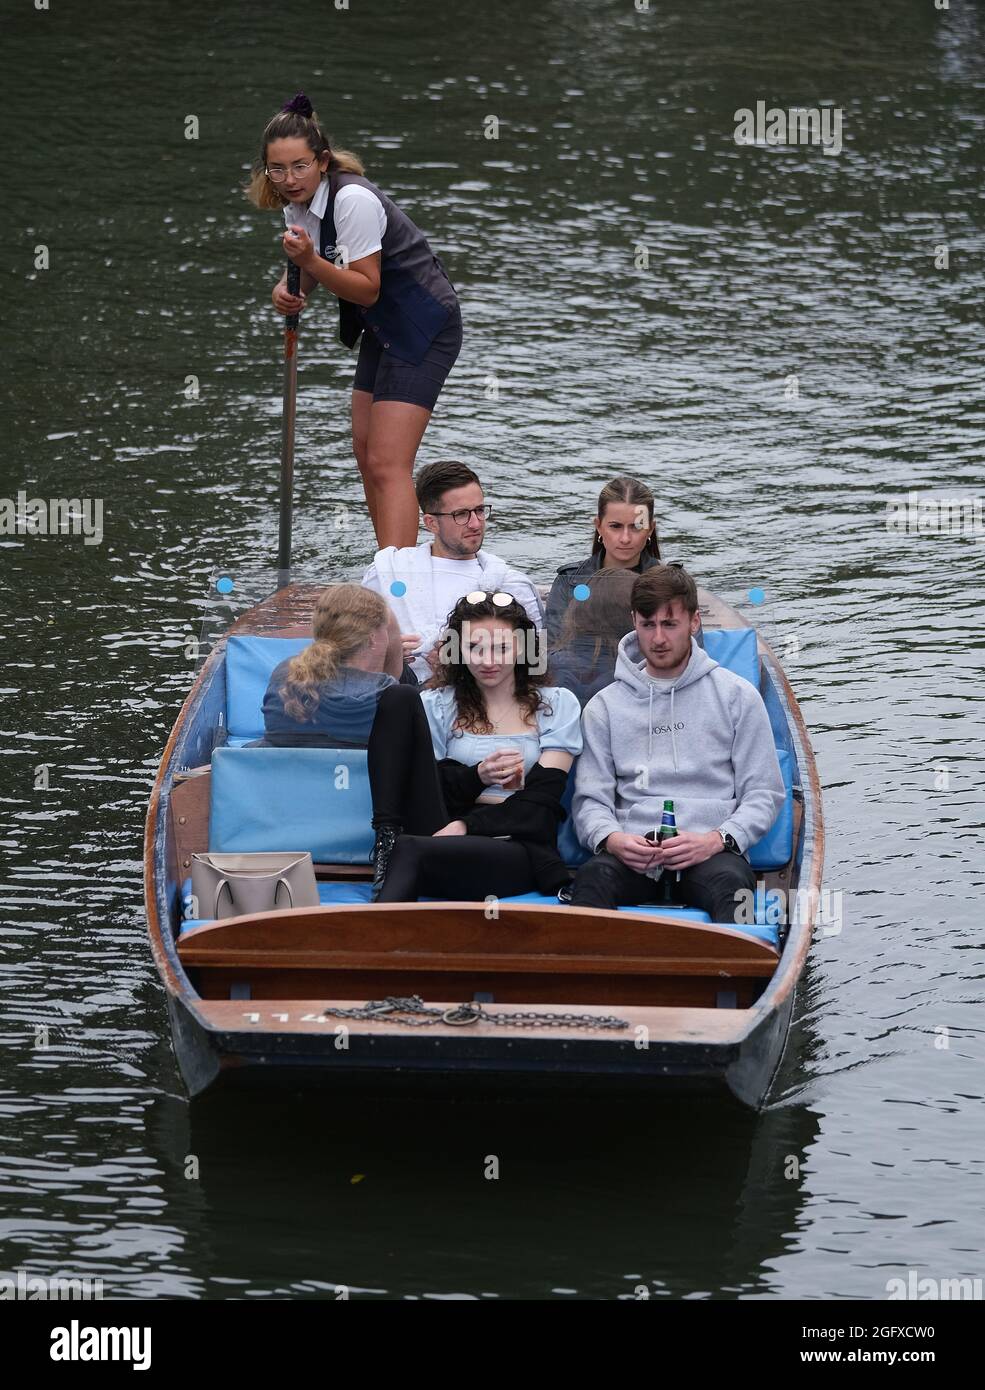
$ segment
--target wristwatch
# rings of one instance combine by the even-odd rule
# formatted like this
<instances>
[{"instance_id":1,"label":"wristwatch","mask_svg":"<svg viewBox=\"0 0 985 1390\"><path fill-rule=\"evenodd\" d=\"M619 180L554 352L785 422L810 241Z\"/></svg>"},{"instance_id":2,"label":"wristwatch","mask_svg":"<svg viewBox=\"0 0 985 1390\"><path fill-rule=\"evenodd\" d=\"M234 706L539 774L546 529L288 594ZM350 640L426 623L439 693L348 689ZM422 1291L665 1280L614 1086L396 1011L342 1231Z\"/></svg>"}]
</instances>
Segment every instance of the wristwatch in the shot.
<instances>
[{"instance_id":1,"label":"wristwatch","mask_svg":"<svg viewBox=\"0 0 985 1390\"><path fill-rule=\"evenodd\" d=\"M723 843L723 849L737 854L741 853L738 844L732 835L719 828L717 833L720 835Z\"/></svg>"}]
</instances>

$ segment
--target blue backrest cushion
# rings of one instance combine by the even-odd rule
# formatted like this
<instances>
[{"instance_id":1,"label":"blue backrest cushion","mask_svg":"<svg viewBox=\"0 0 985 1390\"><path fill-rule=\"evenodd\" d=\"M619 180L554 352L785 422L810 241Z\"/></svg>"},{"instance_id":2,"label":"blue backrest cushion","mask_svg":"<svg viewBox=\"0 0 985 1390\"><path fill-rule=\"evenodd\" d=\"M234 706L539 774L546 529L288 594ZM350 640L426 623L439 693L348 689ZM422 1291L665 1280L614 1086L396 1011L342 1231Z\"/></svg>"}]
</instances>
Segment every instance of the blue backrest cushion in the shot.
<instances>
[{"instance_id":1,"label":"blue backrest cushion","mask_svg":"<svg viewBox=\"0 0 985 1390\"><path fill-rule=\"evenodd\" d=\"M758 690L760 686L760 675L756 631L751 628L733 629L703 629L706 654L723 667L746 679Z\"/></svg>"},{"instance_id":2,"label":"blue backrest cushion","mask_svg":"<svg viewBox=\"0 0 985 1390\"><path fill-rule=\"evenodd\" d=\"M272 672L280 662L298 653L311 643L311 638L279 638L233 635L228 640L226 650L226 682L227 696L226 723L229 734L245 740L261 738L264 733L262 703Z\"/></svg>"},{"instance_id":3,"label":"blue backrest cushion","mask_svg":"<svg viewBox=\"0 0 985 1390\"><path fill-rule=\"evenodd\" d=\"M569 772L565 789L561 804L568 814L558 831L558 850L564 863L570 866L578 866L591 857L590 850L581 845L575 833L571 810L575 781L575 777L578 759L575 757Z\"/></svg>"},{"instance_id":4,"label":"blue backrest cushion","mask_svg":"<svg viewBox=\"0 0 985 1390\"><path fill-rule=\"evenodd\" d=\"M777 869L787 864L793 851L793 761L790 753L785 748L776 750L785 789L785 799L768 833L748 849L748 857L752 867L758 870Z\"/></svg>"},{"instance_id":5,"label":"blue backrest cushion","mask_svg":"<svg viewBox=\"0 0 985 1390\"><path fill-rule=\"evenodd\" d=\"M209 850L216 853L279 851L310 851L315 862L367 863L374 839L366 750L309 748L251 748L217 747L212 757Z\"/></svg>"}]
</instances>

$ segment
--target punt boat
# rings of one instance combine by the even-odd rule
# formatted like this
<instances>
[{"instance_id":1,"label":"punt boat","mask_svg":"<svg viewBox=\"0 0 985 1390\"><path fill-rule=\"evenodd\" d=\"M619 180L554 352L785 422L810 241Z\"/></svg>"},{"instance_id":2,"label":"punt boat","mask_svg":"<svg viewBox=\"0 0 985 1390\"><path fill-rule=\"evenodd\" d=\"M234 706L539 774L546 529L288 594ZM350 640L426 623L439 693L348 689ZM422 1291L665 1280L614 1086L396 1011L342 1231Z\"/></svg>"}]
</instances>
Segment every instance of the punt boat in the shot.
<instances>
[{"instance_id":1,"label":"punt boat","mask_svg":"<svg viewBox=\"0 0 985 1390\"><path fill-rule=\"evenodd\" d=\"M759 882L755 903L745 924L715 924L696 911L651 905L604 911L573 907L532 893L494 901L370 904L371 805L363 750L244 748L262 733L260 703L272 667L308 641L318 586L289 582L238 618L207 655L164 749L149 805L145 838L146 913L152 951L166 995L175 1056L188 1093L261 1083L414 1093L486 1088L498 1091L719 1092L755 1109L763 1105L782 1056L817 917L824 847L820 785L807 731L793 691L772 649L735 609L704 589L699 593L705 646L712 657L757 685L767 707L787 789L785 805L767 836L749 852ZM189 902L191 855L203 851L310 850L315 862L321 905L206 921L193 917ZM558 845L572 865L586 857L566 821Z\"/></svg>"}]
</instances>

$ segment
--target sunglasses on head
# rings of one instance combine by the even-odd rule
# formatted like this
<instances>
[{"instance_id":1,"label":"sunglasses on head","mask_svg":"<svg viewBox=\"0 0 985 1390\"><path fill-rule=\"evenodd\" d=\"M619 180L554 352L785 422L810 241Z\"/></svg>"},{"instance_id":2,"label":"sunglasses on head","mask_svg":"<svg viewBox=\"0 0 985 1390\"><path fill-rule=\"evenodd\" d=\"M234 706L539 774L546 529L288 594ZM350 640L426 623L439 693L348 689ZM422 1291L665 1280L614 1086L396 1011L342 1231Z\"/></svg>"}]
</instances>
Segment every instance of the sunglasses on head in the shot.
<instances>
[{"instance_id":1,"label":"sunglasses on head","mask_svg":"<svg viewBox=\"0 0 985 1390\"><path fill-rule=\"evenodd\" d=\"M516 601L512 595L503 591L494 592L475 590L467 594L460 602L476 605L488 600L498 607L504 607Z\"/></svg>"}]
</instances>

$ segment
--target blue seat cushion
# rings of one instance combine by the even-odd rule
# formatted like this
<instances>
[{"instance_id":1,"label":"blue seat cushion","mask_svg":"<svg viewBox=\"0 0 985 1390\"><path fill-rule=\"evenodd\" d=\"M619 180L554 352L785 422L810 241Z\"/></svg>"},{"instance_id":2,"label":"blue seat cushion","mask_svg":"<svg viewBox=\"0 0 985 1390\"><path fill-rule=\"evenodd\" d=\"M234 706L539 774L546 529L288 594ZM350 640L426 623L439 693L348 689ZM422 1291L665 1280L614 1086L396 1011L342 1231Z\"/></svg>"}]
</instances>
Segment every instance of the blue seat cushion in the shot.
<instances>
[{"instance_id":1,"label":"blue seat cushion","mask_svg":"<svg viewBox=\"0 0 985 1390\"><path fill-rule=\"evenodd\" d=\"M564 863L572 867L577 867L591 857L590 851L583 846L577 838L571 813L572 802L575 784L575 777L578 760L577 756L573 761L568 776L561 804L568 816L559 828L557 840L558 850Z\"/></svg>"},{"instance_id":2,"label":"blue seat cushion","mask_svg":"<svg viewBox=\"0 0 985 1390\"><path fill-rule=\"evenodd\" d=\"M756 923L747 925L731 922L719 924L763 940L778 948L779 943L778 924L780 917L776 904L758 891L755 900ZM706 912L692 908L654 904L619 907L619 911L652 914L701 923L711 923L711 918ZM544 906L559 906L557 899L533 892L500 898L502 903L529 903Z\"/></svg>"},{"instance_id":3,"label":"blue seat cushion","mask_svg":"<svg viewBox=\"0 0 985 1390\"><path fill-rule=\"evenodd\" d=\"M756 631L751 628L733 629L702 629L706 653L721 666L746 679L758 690L760 686L760 675Z\"/></svg>"},{"instance_id":4,"label":"blue seat cushion","mask_svg":"<svg viewBox=\"0 0 985 1390\"><path fill-rule=\"evenodd\" d=\"M339 905L370 902L370 882L319 882L318 887L319 902L326 905ZM765 903L759 894L756 906L757 924L744 926L731 923L725 924L778 947L777 913L774 905ZM619 908L620 911L642 912L704 923L711 922L709 915L696 909L666 906L647 905L646 906ZM500 898L501 903L531 904L555 907L561 906L557 899L533 892ZM207 919L182 918L180 929L182 933L207 924ZM191 901L191 880L186 878L182 891L182 900L186 911ZM437 902L445 899L429 897L420 897L419 902Z\"/></svg>"},{"instance_id":5,"label":"blue seat cushion","mask_svg":"<svg viewBox=\"0 0 985 1390\"><path fill-rule=\"evenodd\" d=\"M317 886L320 903L327 905L335 905L361 903L369 903L371 886L370 882L319 882ZM209 919L198 919L182 915L181 932L185 932L199 926L205 925ZM189 910L191 902L191 878L185 880L182 891L182 903L185 911Z\"/></svg>"},{"instance_id":6,"label":"blue seat cushion","mask_svg":"<svg viewBox=\"0 0 985 1390\"><path fill-rule=\"evenodd\" d=\"M698 909L679 906L661 906L655 905L651 907L626 907L617 910L638 911L650 910L681 919L706 923L711 920L707 913ZM543 906L560 906L558 899L534 892L529 892L500 898L502 903L528 903Z\"/></svg>"},{"instance_id":7,"label":"blue seat cushion","mask_svg":"<svg viewBox=\"0 0 985 1390\"><path fill-rule=\"evenodd\" d=\"M213 751L208 850L216 853L308 851L315 862L368 863L374 839L366 750L356 749L289 748L239 748L226 746Z\"/></svg>"},{"instance_id":8,"label":"blue seat cushion","mask_svg":"<svg viewBox=\"0 0 985 1390\"><path fill-rule=\"evenodd\" d=\"M234 635L228 639L226 650L226 723L231 742L234 737L244 741L260 738L264 732L262 703L272 672L280 662L298 653L311 643L311 638L280 638Z\"/></svg>"}]
</instances>

